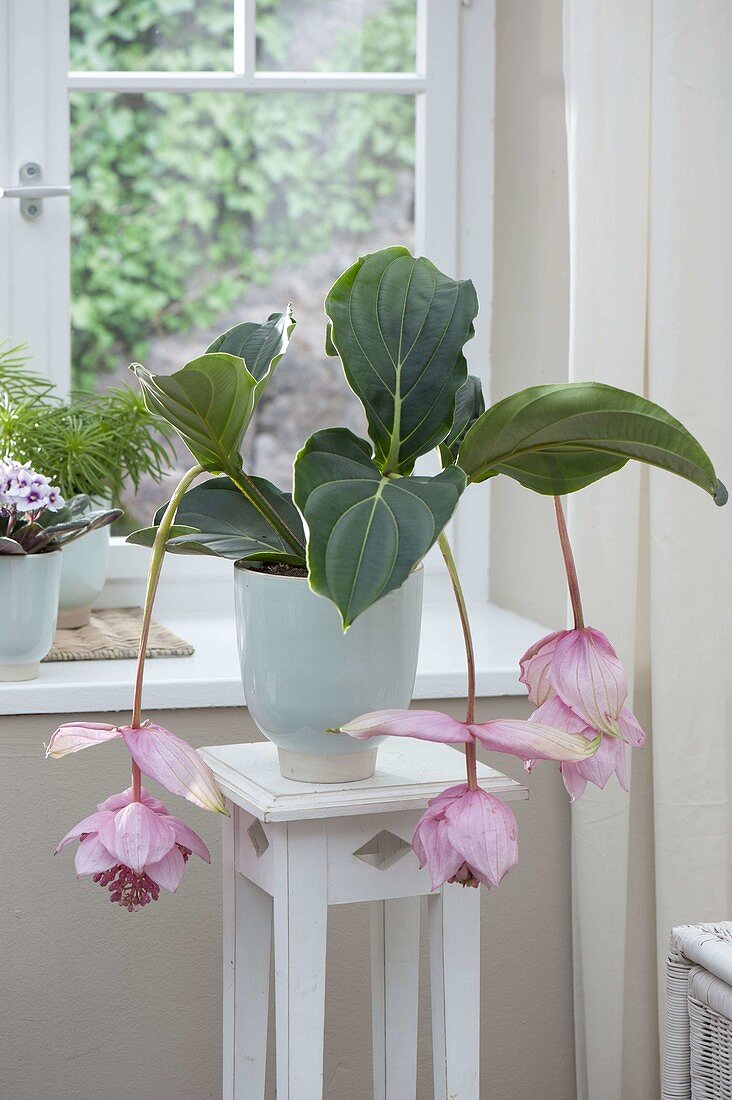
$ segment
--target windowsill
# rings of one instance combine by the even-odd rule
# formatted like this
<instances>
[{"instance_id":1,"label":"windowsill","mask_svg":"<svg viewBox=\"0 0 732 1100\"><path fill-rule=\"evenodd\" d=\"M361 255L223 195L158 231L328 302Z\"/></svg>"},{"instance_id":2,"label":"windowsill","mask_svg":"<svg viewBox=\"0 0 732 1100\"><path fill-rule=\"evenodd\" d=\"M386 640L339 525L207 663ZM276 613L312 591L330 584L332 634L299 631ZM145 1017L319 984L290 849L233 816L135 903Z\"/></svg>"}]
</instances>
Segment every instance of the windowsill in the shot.
<instances>
[{"instance_id":1,"label":"windowsill","mask_svg":"<svg viewBox=\"0 0 732 1100\"><path fill-rule=\"evenodd\" d=\"M233 616L183 616L166 613L160 617L169 628L196 648L193 656L184 658L159 658L147 662L144 695L145 710L229 707L243 707L244 701L239 669ZM130 660L59 662L42 664L39 678L29 682L0 684L0 715L43 713L88 714L129 709L131 703L134 662ZM476 653L478 696L489 697L526 694L517 679L519 657L546 629L505 609L490 604L473 606L470 610ZM453 605L444 603L425 605L422 638L414 696L416 700L464 696L467 690L463 644L458 619Z\"/></svg>"}]
</instances>

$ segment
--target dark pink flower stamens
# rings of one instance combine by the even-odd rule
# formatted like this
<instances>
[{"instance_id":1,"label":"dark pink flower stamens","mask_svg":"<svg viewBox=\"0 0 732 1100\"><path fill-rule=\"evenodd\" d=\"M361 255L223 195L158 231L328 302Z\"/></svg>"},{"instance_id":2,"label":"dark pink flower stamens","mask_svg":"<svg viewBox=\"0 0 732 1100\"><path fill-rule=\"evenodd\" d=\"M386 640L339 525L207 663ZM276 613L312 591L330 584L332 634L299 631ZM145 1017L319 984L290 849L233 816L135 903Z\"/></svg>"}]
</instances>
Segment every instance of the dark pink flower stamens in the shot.
<instances>
[{"instance_id":1,"label":"dark pink flower stamens","mask_svg":"<svg viewBox=\"0 0 732 1100\"><path fill-rule=\"evenodd\" d=\"M129 912L135 912L152 901L157 901L160 893L160 887L149 878L144 872L139 874L122 864L118 864L107 871L94 874L93 881L110 892L110 902L118 904Z\"/></svg>"},{"instance_id":2,"label":"dark pink flower stamens","mask_svg":"<svg viewBox=\"0 0 732 1100\"><path fill-rule=\"evenodd\" d=\"M92 877L94 883L110 891L110 902L118 904L129 912L135 912L153 901L158 901L160 894L160 887L145 873L138 873L123 864L119 863L107 870L95 873ZM176 844L186 864L193 851L180 844ZM79 840L83 841L88 834L82 834Z\"/></svg>"}]
</instances>

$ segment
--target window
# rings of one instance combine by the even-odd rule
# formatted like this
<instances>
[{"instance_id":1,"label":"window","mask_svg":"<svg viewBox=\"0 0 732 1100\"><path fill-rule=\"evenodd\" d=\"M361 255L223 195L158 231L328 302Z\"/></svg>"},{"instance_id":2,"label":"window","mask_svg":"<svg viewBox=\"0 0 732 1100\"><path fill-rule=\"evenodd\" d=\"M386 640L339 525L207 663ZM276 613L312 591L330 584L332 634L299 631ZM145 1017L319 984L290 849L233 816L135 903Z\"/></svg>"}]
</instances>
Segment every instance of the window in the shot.
<instances>
[{"instance_id":1,"label":"window","mask_svg":"<svg viewBox=\"0 0 732 1100\"><path fill-rule=\"evenodd\" d=\"M40 163L45 183L72 183L72 199L48 199L33 223L21 217L17 202L0 202L0 240L10 263L5 287L0 286L0 334L29 342L36 361L59 385L99 389L126 379L129 360L138 358L155 371L171 372L199 353L213 336L235 320L263 317L293 301L300 329L260 409L248 442L247 467L287 487L295 450L313 429L340 422L360 431L363 415L323 350L322 298L335 277L358 255L397 241L428 255L449 272L474 277L483 303L479 331L470 348L470 369L488 381L488 335L490 298L492 126L492 0L192 0L166 5L146 0L7 0L8 126L0 129L0 183L15 182L22 163ZM486 553L468 555L477 537L485 547L488 502L459 517L454 538L473 597L487 596ZM166 490L151 488L128 505L132 520L146 521ZM124 572L125 546L115 549Z\"/></svg>"}]
</instances>

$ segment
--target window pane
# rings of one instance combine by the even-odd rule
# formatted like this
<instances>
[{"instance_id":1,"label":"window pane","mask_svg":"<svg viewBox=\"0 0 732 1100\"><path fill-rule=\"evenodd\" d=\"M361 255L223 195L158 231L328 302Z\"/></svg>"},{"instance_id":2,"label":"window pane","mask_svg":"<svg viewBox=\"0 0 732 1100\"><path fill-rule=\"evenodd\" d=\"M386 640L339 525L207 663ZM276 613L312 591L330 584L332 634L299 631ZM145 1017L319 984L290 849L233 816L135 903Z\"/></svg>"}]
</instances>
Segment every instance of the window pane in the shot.
<instances>
[{"instance_id":1,"label":"window pane","mask_svg":"<svg viewBox=\"0 0 732 1100\"><path fill-rule=\"evenodd\" d=\"M414 72L416 65L416 0L320 0L257 0L256 30L257 34L257 65L260 70L359 72Z\"/></svg>"},{"instance_id":2,"label":"window pane","mask_svg":"<svg viewBox=\"0 0 732 1100\"><path fill-rule=\"evenodd\" d=\"M128 71L151 70L170 71L231 70L233 65L233 0L70 0L70 68L75 71Z\"/></svg>"},{"instance_id":3,"label":"window pane","mask_svg":"<svg viewBox=\"0 0 732 1100\"><path fill-rule=\"evenodd\" d=\"M74 383L97 391L130 379L126 366L135 358L156 372L169 373L201 353L216 334L240 320L260 320L292 301L299 324L291 346L263 400L246 444L247 468L289 488L293 455L313 429L341 424L363 431L362 411L344 383L338 361L324 355L323 299L333 280L359 255L395 242L413 246L414 160L414 98L392 94L220 93L121 95L72 93L72 306ZM150 487L129 507L135 517L146 521L170 487ZM180 469L191 462L181 449Z\"/></svg>"}]
</instances>

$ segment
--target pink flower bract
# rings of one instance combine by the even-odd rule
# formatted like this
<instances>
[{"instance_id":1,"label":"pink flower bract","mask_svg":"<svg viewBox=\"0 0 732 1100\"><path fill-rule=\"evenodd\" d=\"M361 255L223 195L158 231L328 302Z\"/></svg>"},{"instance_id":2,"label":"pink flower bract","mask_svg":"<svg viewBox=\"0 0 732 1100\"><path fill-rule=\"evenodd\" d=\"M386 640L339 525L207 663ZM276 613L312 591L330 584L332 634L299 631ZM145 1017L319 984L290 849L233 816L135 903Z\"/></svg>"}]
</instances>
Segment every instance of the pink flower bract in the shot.
<instances>
[{"instance_id":1,"label":"pink flower bract","mask_svg":"<svg viewBox=\"0 0 732 1100\"><path fill-rule=\"evenodd\" d=\"M157 781L169 791L186 799L206 810L226 814L225 802L211 771L197 751L170 731L154 723L146 722L139 727L121 726L82 722L63 724L53 733L45 755L59 758L96 744L120 737L124 740L130 754L142 773Z\"/></svg>"},{"instance_id":2,"label":"pink flower bract","mask_svg":"<svg viewBox=\"0 0 732 1100\"><path fill-rule=\"evenodd\" d=\"M413 835L412 844L421 866L428 866L434 890L446 882L458 882L465 886L497 886L518 860L518 836L516 820L508 807L498 799L481 789L471 790L464 784L450 788L430 802Z\"/></svg>"},{"instance_id":3,"label":"pink flower bract","mask_svg":"<svg viewBox=\"0 0 732 1100\"><path fill-rule=\"evenodd\" d=\"M390 710L365 714L342 726L341 731L359 740L381 735L401 736L451 744L479 743L489 750L513 755L523 760L546 759L562 762L585 759L595 751L600 741L590 742L563 728L516 719L501 719L469 724L451 718L440 712L416 710Z\"/></svg>"},{"instance_id":4,"label":"pink flower bract","mask_svg":"<svg viewBox=\"0 0 732 1100\"><path fill-rule=\"evenodd\" d=\"M79 841L75 862L78 876L92 875L95 882L110 889L110 900L133 912L159 897L160 887L174 893L181 881L189 856L194 853L210 864L210 853L201 838L181 820L170 814L162 802L154 798L143 788L140 802L133 801L131 787L99 804L96 812L83 819L62 839L56 850L56 855L75 839Z\"/></svg>"},{"instance_id":5,"label":"pink flower bract","mask_svg":"<svg viewBox=\"0 0 732 1100\"><path fill-rule=\"evenodd\" d=\"M616 775L621 786L627 790L626 744L640 748L646 737L634 714L624 705L627 694L626 676L622 666L606 637L598 631L588 629L560 632L548 636L532 646L521 661L521 681L527 684L531 701L543 700L528 720L542 727L552 726L594 742L599 735L601 739L596 752L586 760L562 761L559 766L565 786L573 802L583 795L588 782L602 789L612 775ZM534 761L527 761L529 770Z\"/></svg>"}]
</instances>

